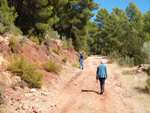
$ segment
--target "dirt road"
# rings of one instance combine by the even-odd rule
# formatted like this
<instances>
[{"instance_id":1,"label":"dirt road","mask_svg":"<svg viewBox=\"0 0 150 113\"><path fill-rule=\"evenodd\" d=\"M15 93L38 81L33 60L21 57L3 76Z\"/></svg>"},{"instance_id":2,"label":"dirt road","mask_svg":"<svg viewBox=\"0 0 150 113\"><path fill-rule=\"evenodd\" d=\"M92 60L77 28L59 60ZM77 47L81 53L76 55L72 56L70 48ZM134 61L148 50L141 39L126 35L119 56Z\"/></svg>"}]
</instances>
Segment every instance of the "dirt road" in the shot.
<instances>
[{"instance_id":1,"label":"dirt road","mask_svg":"<svg viewBox=\"0 0 150 113\"><path fill-rule=\"evenodd\" d=\"M97 84L96 81L96 71L97 67L100 63L101 58L102 59L106 62L108 61L104 58L106 57L98 56L92 56L90 57L84 61L84 65L85 69L80 71L80 72L73 76L65 85L65 86L59 95L58 99L57 97L56 106L54 110L53 108L53 113L133 113L131 107L124 100L124 90L119 80L119 76L118 75L111 64L106 63L106 64L108 72L108 78L106 81L105 87L105 91L103 95L99 95L100 89L99 81Z\"/></svg>"}]
</instances>

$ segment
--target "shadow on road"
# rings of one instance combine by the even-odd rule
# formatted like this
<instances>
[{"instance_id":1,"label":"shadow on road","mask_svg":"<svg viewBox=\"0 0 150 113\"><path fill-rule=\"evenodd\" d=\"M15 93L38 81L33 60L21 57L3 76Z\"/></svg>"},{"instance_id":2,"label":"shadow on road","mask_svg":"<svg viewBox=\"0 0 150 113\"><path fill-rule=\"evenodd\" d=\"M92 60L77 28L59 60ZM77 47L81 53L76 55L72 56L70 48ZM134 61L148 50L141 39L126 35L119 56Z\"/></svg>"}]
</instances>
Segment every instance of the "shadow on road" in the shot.
<instances>
[{"instance_id":1,"label":"shadow on road","mask_svg":"<svg viewBox=\"0 0 150 113\"><path fill-rule=\"evenodd\" d=\"M81 92L93 92L97 94L99 94L99 92L91 90L81 90Z\"/></svg>"}]
</instances>

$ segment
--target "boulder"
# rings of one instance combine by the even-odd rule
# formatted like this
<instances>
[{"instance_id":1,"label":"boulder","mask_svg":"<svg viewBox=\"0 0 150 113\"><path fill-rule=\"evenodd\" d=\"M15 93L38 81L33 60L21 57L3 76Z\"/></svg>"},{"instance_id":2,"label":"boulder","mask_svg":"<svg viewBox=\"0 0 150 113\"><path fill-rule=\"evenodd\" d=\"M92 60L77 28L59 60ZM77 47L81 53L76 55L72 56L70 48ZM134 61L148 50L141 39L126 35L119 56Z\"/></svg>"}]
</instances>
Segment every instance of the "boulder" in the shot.
<instances>
[{"instance_id":1,"label":"boulder","mask_svg":"<svg viewBox=\"0 0 150 113\"><path fill-rule=\"evenodd\" d=\"M49 94L46 92L41 92L41 95L47 96Z\"/></svg>"},{"instance_id":2,"label":"boulder","mask_svg":"<svg viewBox=\"0 0 150 113\"><path fill-rule=\"evenodd\" d=\"M38 91L36 89L32 88L31 90L30 88L30 93L36 93Z\"/></svg>"},{"instance_id":3,"label":"boulder","mask_svg":"<svg viewBox=\"0 0 150 113\"><path fill-rule=\"evenodd\" d=\"M147 69L150 68L150 64L140 64L138 67L137 71L140 72L149 70Z\"/></svg>"}]
</instances>

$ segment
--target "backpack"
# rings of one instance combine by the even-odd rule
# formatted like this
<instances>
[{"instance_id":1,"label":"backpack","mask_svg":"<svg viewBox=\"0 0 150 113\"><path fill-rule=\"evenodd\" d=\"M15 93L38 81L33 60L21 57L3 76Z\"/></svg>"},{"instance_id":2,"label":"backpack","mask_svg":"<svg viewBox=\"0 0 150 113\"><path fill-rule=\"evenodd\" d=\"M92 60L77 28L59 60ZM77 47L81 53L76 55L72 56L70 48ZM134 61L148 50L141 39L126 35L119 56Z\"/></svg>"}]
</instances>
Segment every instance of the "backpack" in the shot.
<instances>
[{"instance_id":1,"label":"backpack","mask_svg":"<svg viewBox=\"0 0 150 113\"><path fill-rule=\"evenodd\" d=\"M79 55L78 57L79 63L81 60L80 56Z\"/></svg>"}]
</instances>

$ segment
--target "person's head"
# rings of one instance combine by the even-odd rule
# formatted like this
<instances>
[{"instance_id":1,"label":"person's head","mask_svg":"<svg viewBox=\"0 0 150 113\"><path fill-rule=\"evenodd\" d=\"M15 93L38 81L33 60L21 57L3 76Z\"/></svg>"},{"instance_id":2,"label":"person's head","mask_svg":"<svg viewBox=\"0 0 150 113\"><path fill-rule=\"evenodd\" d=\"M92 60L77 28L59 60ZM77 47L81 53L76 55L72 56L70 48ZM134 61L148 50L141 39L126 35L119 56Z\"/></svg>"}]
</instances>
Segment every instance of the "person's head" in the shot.
<instances>
[{"instance_id":1,"label":"person's head","mask_svg":"<svg viewBox=\"0 0 150 113\"><path fill-rule=\"evenodd\" d=\"M79 53L82 54L82 52Z\"/></svg>"},{"instance_id":2,"label":"person's head","mask_svg":"<svg viewBox=\"0 0 150 113\"><path fill-rule=\"evenodd\" d=\"M104 64L104 60L101 60L101 64Z\"/></svg>"}]
</instances>

